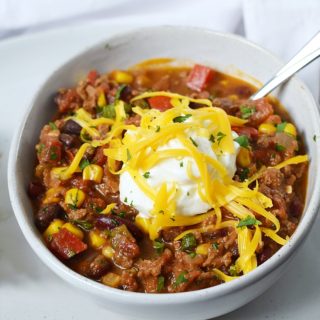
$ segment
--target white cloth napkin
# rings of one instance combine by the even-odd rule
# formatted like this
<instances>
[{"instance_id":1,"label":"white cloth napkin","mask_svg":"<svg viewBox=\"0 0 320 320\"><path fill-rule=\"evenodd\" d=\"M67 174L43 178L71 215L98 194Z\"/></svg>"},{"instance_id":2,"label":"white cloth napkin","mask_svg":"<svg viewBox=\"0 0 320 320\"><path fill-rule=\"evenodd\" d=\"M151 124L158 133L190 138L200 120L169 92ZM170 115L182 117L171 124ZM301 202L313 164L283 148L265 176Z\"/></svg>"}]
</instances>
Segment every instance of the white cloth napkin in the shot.
<instances>
[{"instance_id":1,"label":"white cloth napkin","mask_svg":"<svg viewBox=\"0 0 320 320\"><path fill-rule=\"evenodd\" d=\"M241 34L263 46L275 53L284 61L288 61L320 28L320 0L314 0L209 0L163 0L159 1L145 0L20 0L0 0L0 39L66 25L75 24L82 24L97 20L104 20L112 26L124 24L137 26L158 25L164 24L169 25L189 25L202 27ZM308 85L314 95L318 100L320 91L320 62L315 62L298 74Z\"/></svg>"}]
</instances>

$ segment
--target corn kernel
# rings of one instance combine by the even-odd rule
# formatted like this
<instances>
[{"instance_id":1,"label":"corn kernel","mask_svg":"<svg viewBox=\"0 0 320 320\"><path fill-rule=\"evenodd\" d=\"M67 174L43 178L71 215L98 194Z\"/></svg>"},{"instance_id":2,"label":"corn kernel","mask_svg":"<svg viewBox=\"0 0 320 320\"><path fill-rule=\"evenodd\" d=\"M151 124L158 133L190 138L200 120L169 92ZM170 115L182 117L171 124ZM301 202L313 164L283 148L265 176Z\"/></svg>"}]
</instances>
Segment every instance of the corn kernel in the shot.
<instances>
[{"instance_id":1,"label":"corn kernel","mask_svg":"<svg viewBox=\"0 0 320 320\"><path fill-rule=\"evenodd\" d=\"M58 219L54 219L47 228L44 232L43 235L45 239L45 240L49 241L53 234L58 233L61 228L64 224L65 222L62 220Z\"/></svg>"},{"instance_id":2,"label":"corn kernel","mask_svg":"<svg viewBox=\"0 0 320 320\"><path fill-rule=\"evenodd\" d=\"M106 98L105 99L105 95L103 92L99 95L97 103L99 107L102 107L107 105Z\"/></svg>"},{"instance_id":3,"label":"corn kernel","mask_svg":"<svg viewBox=\"0 0 320 320\"><path fill-rule=\"evenodd\" d=\"M85 199L85 193L81 190L77 188L72 188L67 191L65 197L65 203L76 208L79 208L83 203Z\"/></svg>"},{"instance_id":4,"label":"corn kernel","mask_svg":"<svg viewBox=\"0 0 320 320\"><path fill-rule=\"evenodd\" d=\"M115 71L113 75L114 80L118 83L124 84L128 84L132 83L133 79L133 77L130 73L122 71Z\"/></svg>"},{"instance_id":5,"label":"corn kernel","mask_svg":"<svg viewBox=\"0 0 320 320\"><path fill-rule=\"evenodd\" d=\"M112 259L111 258L113 257L114 253L114 249L110 246L105 246L104 248L103 246L102 253L105 257Z\"/></svg>"},{"instance_id":6,"label":"corn kernel","mask_svg":"<svg viewBox=\"0 0 320 320\"><path fill-rule=\"evenodd\" d=\"M103 175L103 170L101 166L93 164L90 164L83 169L83 180L91 180L96 182L99 183L101 182Z\"/></svg>"},{"instance_id":7,"label":"corn kernel","mask_svg":"<svg viewBox=\"0 0 320 320\"><path fill-rule=\"evenodd\" d=\"M106 243L106 239L100 236L97 232L93 231L90 231L89 234L89 241L90 245L94 248L98 248L105 244Z\"/></svg>"},{"instance_id":8,"label":"corn kernel","mask_svg":"<svg viewBox=\"0 0 320 320\"><path fill-rule=\"evenodd\" d=\"M276 128L273 124L267 123L264 123L260 124L260 125L258 129L259 132L262 133L266 134L271 135L276 132Z\"/></svg>"},{"instance_id":9,"label":"corn kernel","mask_svg":"<svg viewBox=\"0 0 320 320\"><path fill-rule=\"evenodd\" d=\"M69 222L66 223L61 227L67 229L69 231L79 238L81 240L83 239L84 235L81 229L73 224Z\"/></svg>"},{"instance_id":10,"label":"corn kernel","mask_svg":"<svg viewBox=\"0 0 320 320\"><path fill-rule=\"evenodd\" d=\"M196 252L197 254L206 255L208 254L209 246L210 248L210 243L203 243L205 244L201 244L196 247Z\"/></svg>"},{"instance_id":11,"label":"corn kernel","mask_svg":"<svg viewBox=\"0 0 320 320\"><path fill-rule=\"evenodd\" d=\"M249 150L245 148L241 148L237 157L237 164L241 166L242 167L248 167L250 165L251 161L251 157L250 152Z\"/></svg>"},{"instance_id":12,"label":"corn kernel","mask_svg":"<svg viewBox=\"0 0 320 320\"><path fill-rule=\"evenodd\" d=\"M109 272L109 273L102 277L101 279L102 283L111 287L116 288L120 285L121 279L121 277L115 273Z\"/></svg>"},{"instance_id":13,"label":"corn kernel","mask_svg":"<svg viewBox=\"0 0 320 320\"><path fill-rule=\"evenodd\" d=\"M296 137L297 133L296 128L292 123L287 123L284 129L284 132L293 136Z\"/></svg>"},{"instance_id":14,"label":"corn kernel","mask_svg":"<svg viewBox=\"0 0 320 320\"><path fill-rule=\"evenodd\" d=\"M150 219L145 218L141 217L138 215L137 217L136 215L135 221L136 225L143 231L148 234L150 229Z\"/></svg>"},{"instance_id":15,"label":"corn kernel","mask_svg":"<svg viewBox=\"0 0 320 320\"><path fill-rule=\"evenodd\" d=\"M51 188L46 191L45 198L43 200L43 204L56 203L60 201L61 196L61 192L63 189L62 187L59 187L55 188Z\"/></svg>"}]
</instances>

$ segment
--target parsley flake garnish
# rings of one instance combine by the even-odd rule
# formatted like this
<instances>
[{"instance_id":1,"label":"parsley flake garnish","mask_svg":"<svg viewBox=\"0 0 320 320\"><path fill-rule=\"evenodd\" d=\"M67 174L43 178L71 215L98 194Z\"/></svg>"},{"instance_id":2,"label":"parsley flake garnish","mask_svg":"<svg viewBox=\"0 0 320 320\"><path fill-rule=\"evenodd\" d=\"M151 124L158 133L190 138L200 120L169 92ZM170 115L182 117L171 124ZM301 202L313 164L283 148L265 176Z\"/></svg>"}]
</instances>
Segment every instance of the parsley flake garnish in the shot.
<instances>
[{"instance_id":1,"label":"parsley flake garnish","mask_svg":"<svg viewBox=\"0 0 320 320\"><path fill-rule=\"evenodd\" d=\"M79 168L82 170L89 165L90 165L90 161L87 159L82 159L79 165Z\"/></svg>"},{"instance_id":2,"label":"parsley flake garnish","mask_svg":"<svg viewBox=\"0 0 320 320\"><path fill-rule=\"evenodd\" d=\"M239 176L241 182L245 181L248 177L249 172L250 172L248 168L243 168L239 175Z\"/></svg>"},{"instance_id":3,"label":"parsley flake garnish","mask_svg":"<svg viewBox=\"0 0 320 320\"><path fill-rule=\"evenodd\" d=\"M174 283L174 287L176 287L182 284L183 283L189 282L188 281L188 280L185 276L187 273L187 271L184 271L182 272L177 276L175 281Z\"/></svg>"},{"instance_id":4,"label":"parsley flake garnish","mask_svg":"<svg viewBox=\"0 0 320 320\"><path fill-rule=\"evenodd\" d=\"M218 250L219 246L217 242L213 242L215 243L212 243L212 248L216 250Z\"/></svg>"},{"instance_id":5,"label":"parsley flake garnish","mask_svg":"<svg viewBox=\"0 0 320 320\"><path fill-rule=\"evenodd\" d=\"M49 122L49 127L50 125L51 130L58 130L58 128L54 122Z\"/></svg>"},{"instance_id":6,"label":"parsley flake garnish","mask_svg":"<svg viewBox=\"0 0 320 320\"><path fill-rule=\"evenodd\" d=\"M184 251L190 251L196 247L197 246L197 242L195 237L193 233L188 233L182 238L181 245L181 249Z\"/></svg>"},{"instance_id":7,"label":"parsley flake garnish","mask_svg":"<svg viewBox=\"0 0 320 320\"><path fill-rule=\"evenodd\" d=\"M247 119L253 115L256 111L257 110L253 107L250 107L246 105L242 105L240 106L241 118L243 119Z\"/></svg>"},{"instance_id":8,"label":"parsley flake garnish","mask_svg":"<svg viewBox=\"0 0 320 320\"><path fill-rule=\"evenodd\" d=\"M221 141L225 136L226 138L226 134L223 133L223 132L219 132L217 133L217 137L218 145L219 145Z\"/></svg>"},{"instance_id":9,"label":"parsley flake garnish","mask_svg":"<svg viewBox=\"0 0 320 320\"><path fill-rule=\"evenodd\" d=\"M194 140L192 137L189 137L191 141L195 147L198 147L198 145Z\"/></svg>"},{"instance_id":10,"label":"parsley flake garnish","mask_svg":"<svg viewBox=\"0 0 320 320\"><path fill-rule=\"evenodd\" d=\"M210 141L213 143L215 143L215 138L213 134L211 134L209 138L209 142Z\"/></svg>"},{"instance_id":11,"label":"parsley flake garnish","mask_svg":"<svg viewBox=\"0 0 320 320\"><path fill-rule=\"evenodd\" d=\"M148 179L150 176L150 172L145 172L143 175L144 178Z\"/></svg>"},{"instance_id":12,"label":"parsley flake garnish","mask_svg":"<svg viewBox=\"0 0 320 320\"><path fill-rule=\"evenodd\" d=\"M276 151L282 152L283 151L287 149L282 145L278 144L277 144L275 146Z\"/></svg>"},{"instance_id":13,"label":"parsley flake garnish","mask_svg":"<svg viewBox=\"0 0 320 320\"><path fill-rule=\"evenodd\" d=\"M317 136L315 135L313 135L313 141L316 142L317 140Z\"/></svg>"},{"instance_id":14,"label":"parsley flake garnish","mask_svg":"<svg viewBox=\"0 0 320 320\"><path fill-rule=\"evenodd\" d=\"M84 220L74 220L71 222L75 224L84 230L87 231L93 228L93 224L91 222Z\"/></svg>"},{"instance_id":15,"label":"parsley flake garnish","mask_svg":"<svg viewBox=\"0 0 320 320\"><path fill-rule=\"evenodd\" d=\"M246 148L248 149L249 145L249 141L247 136L246 135L242 135L238 137L233 140L238 143L241 147Z\"/></svg>"},{"instance_id":16,"label":"parsley flake garnish","mask_svg":"<svg viewBox=\"0 0 320 320\"><path fill-rule=\"evenodd\" d=\"M248 215L245 219L240 220L239 224L237 226L238 228L247 226L260 225L261 225L261 221L258 220L254 217Z\"/></svg>"},{"instance_id":17,"label":"parsley flake garnish","mask_svg":"<svg viewBox=\"0 0 320 320\"><path fill-rule=\"evenodd\" d=\"M160 126L158 125L157 124L155 132L159 132L160 130Z\"/></svg>"},{"instance_id":18,"label":"parsley flake garnish","mask_svg":"<svg viewBox=\"0 0 320 320\"><path fill-rule=\"evenodd\" d=\"M287 122L283 122L277 125L276 126L276 132L283 132L287 124Z\"/></svg>"},{"instance_id":19,"label":"parsley flake garnish","mask_svg":"<svg viewBox=\"0 0 320 320\"><path fill-rule=\"evenodd\" d=\"M153 243L153 247L159 255L160 254L163 252L165 245L161 240L155 240Z\"/></svg>"},{"instance_id":20,"label":"parsley flake garnish","mask_svg":"<svg viewBox=\"0 0 320 320\"><path fill-rule=\"evenodd\" d=\"M126 203L127 203L128 200L126 196L124 199L125 204Z\"/></svg>"},{"instance_id":21,"label":"parsley flake garnish","mask_svg":"<svg viewBox=\"0 0 320 320\"><path fill-rule=\"evenodd\" d=\"M157 292L161 292L164 288L164 284L165 280L163 276L159 276L157 280Z\"/></svg>"},{"instance_id":22,"label":"parsley flake garnish","mask_svg":"<svg viewBox=\"0 0 320 320\"><path fill-rule=\"evenodd\" d=\"M229 274L232 276L237 276L238 273L237 272L236 266L235 265L231 265L233 266L230 266L229 270Z\"/></svg>"},{"instance_id":23,"label":"parsley flake garnish","mask_svg":"<svg viewBox=\"0 0 320 320\"><path fill-rule=\"evenodd\" d=\"M180 123L184 122L193 115L190 114L187 114L183 116L178 116L174 118L173 117L173 122L176 123Z\"/></svg>"}]
</instances>

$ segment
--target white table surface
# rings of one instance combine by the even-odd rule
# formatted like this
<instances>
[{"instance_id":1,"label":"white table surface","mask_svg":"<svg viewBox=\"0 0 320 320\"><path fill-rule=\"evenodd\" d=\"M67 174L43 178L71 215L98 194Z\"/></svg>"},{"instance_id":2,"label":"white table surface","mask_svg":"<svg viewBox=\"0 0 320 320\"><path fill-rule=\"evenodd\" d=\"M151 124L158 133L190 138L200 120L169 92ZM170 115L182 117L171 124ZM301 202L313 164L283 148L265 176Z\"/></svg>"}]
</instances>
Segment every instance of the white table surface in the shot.
<instances>
[{"instance_id":1,"label":"white table surface","mask_svg":"<svg viewBox=\"0 0 320 320\"><path fill-rule=\"evenodd\" d=\"M118 25L111 26L100 23L79 27L73 27L35 34L31 36L20 37L0 42L0 316L0 320L77 319L112 319L116 320L125 319L123 316L114 314L92 301L90 297L78 291L51 272L36 256L26 242L18 226L11 208L7 190L6 169L8 156L9 144L18 124L36 89L51 72L64 61L86 47L102 39L106 39L113 34L130 28ZM277 284L256 300L238 310L219 319L231 320L240 319L254 320L271 319L288 319L293 320L308 319L320 319L320 222L317 218L314 228L302 250L294 260L290 268Z\"/></svg>"}]
</instances>

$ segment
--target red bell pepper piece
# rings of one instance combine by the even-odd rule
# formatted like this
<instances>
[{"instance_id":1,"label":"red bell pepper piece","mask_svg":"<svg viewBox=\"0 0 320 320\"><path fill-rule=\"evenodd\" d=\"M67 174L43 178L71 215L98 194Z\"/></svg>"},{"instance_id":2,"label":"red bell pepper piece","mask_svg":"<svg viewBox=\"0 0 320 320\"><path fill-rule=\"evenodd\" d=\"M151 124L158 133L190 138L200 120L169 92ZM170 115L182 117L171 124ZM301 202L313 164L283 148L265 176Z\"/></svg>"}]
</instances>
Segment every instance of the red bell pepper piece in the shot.
<instances>
[{"instance_id":1,"label":"red bell pepper piece","mask_svg":"<svg viewBox=\"0 0 320 320\"><path fill-rule=\"evenodd\" d=\"M257 139L259 134L257 129L252 127L243 127L233 126L232 129L234 131L239 135L246 135L250 140L254 140Z\"/></svg>"},{"instance_id":2,"label":"red bell pepper piece","mask_svg":"<svg viewBox=\"0 0 320 320\"><path fill-rule=\"evenodd\" d=\"M206 86L212 79L214 74L214 72L211 68L201 65L196 64L191 71L188 76L187 81L187 86L191 89L199 92L203 90Z\"/></svg>"},{"instance_id":3,"label":"red bell pepper piece","mask_svg":"<svg viewBox=\"0 0 320 320\"><path fill-rule=\"evenodd\" d=\"M92 70L88 73L87 77L87 81L92 85L94 85L94 83L98 76L98 72L96 70Z\"/></svg>"},{"instance_id":4,"label":"red bell pepper piece","mask_svg":"<svg viewBox=\"0 0 320 320\"><path fill-rule=\"evenodd\" d=\"M64 228L61 228L59 232L52 235L52 241L50 242L50 246L51 250L61 258L64 259L68 259L81 252L85 251L87 248L87 244L81 241L81 240L68 230Z\"/></svg>"},{"instance_id":5,"label":"red bell pepper piece","mask_svg":"<svg viewBox=\"0 0 320 320\"><path fill-rule=\"evenodd\" d=\"M171 108L172 108L172 106L170 102L171 98L163 96L156 96L148 99L149 105L150 103L151 108L157 109L160 111L165 111Z\"/></svg>"}]
</instances>

